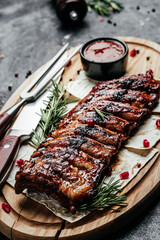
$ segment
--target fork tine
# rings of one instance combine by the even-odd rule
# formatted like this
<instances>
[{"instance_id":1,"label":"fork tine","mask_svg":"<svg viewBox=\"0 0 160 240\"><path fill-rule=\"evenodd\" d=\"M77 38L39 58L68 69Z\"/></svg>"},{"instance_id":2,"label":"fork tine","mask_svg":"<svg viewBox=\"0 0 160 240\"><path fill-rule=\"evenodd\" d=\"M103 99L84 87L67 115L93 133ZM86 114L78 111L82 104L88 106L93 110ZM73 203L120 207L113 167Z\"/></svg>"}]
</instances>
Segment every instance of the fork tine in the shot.
<instances>
[{"instance_id":1,"label":"fork tine","mask_svg":"<svg viewBox=\"0 0 160 240\"><path fill-rule=\"evenodd\" d=\"M50 70L60 58L64 53L69 45L69 43L68 43L64 45L60 50L49 62L43 69L40 73L41 74L37 74L32 82L20 93L20 97L23 98L25 97L22 97L26 95L26 93L27 93L32 89L33 89L34 86L44 78L44 77Z\"/></svg>"},{"instance_id":2,"label":"fork tine","mask_svg":"<svg viewBox=\"0 0 160 240\"><path fill-rule=\"evenodd\" d=\"M42 89L46 88L46 87L49 83L51 80L51 78L54 78L57 74L69 61L80 49L81 47L81 45L80 45L76 47L75 48L71 54L61 63L57 66L55 67L57 68L52 68L49 72L38 85L32 92L26 93L26 97L28 98L32 97L33 99L37 97L37 94L38 96L41 91L42 93Z\"/></svg>"}]
</instances>

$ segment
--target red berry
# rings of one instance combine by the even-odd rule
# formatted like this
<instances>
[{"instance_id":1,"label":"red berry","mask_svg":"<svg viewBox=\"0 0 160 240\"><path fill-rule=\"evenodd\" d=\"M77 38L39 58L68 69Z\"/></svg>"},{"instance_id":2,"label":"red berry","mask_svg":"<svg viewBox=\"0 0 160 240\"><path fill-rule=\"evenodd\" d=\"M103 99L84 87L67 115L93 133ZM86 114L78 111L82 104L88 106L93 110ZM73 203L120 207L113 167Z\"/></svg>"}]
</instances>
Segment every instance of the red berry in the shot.
<instances>
[{"instance_id":1,"label":"red berry","mask_svg":"<svg viewBox=\"0 0 160 240\"><path fill-rule=\"evenodd\" d=\"M157 128L160 129L160 119L157 119L156 124Z\"/></svg>"},{"instance_id":2,"label":"red berry","mask_svg":"<svg viewBox=\"0 0 160 240\"><path fill-rule=\"evenodd\" d=\"M136 49L132 49L134 50L130 51L130 55L131 57L135 57L137 53Z\"/></svg>"},{"instance_id":3,"label":"red berry","mask_svg":"<svg viewBox=\"0 0 160 240\"><path fill-rule=\"evenodd\" d=\"M86 122L87 125L91 127L93 127L95 125L95 121L92 119L87 119Z\"/></svg>"},{"instance_id":4,"label":"red berry","mask_svg":"<svg viewBox=\"0 0 160 240\"><path fill-rule=\"evenodd\" d=\"M124 172L120 174L120 178L121 180L126 179L130 178L129 177L129 172L127 171L125 172Z\"/></svg>"},{"instance_id":5,"label":"red berry","mask_svg":"<svg viewBox=\"0 0 160 240\"><path fill-rule=\"evenodd\" d=\"M14 77L18 77L18 73L13 74L16 76Z\"/></svg>"},{"instance_id":6,"label":"red berry","mask_svg":"<svg viewBox=\"0 0 160 240\"><path fill-rule=\"evenodd\" d=\"M72 60L70 60L66 65L66 67L68 67L72 64Z\"/></svg>"},{"instance_id":7,"label":"red berry","mask_svg":"<svg viewBox=\"0 0 160 240\"><path fill-rule=\"evenodd\" d=\"M147 71L146 72L146 76L149 78L153 79L153 70L151 69Z\"/></svg>"},{"instance_id":8,"label":"red berry","mask_svg":"<svg viewBox=\"0 0 160 240\"><path fill-rule=\"evenodd\" d=\"M7 203L2 203L2 209L7 213L11 212L10 211L10 205Z\"/></svg>"},{"instance_id":9,"label":"red berry","mask_svg":"<svg viewBox=\"0 0 160 240\"><path fill-rule=\"evenodd\" d=\"M141 166L140 162L139 164L138 162L137 167L140 168Z\"/></svg>"},{"instance_id":10,"label":"red berry","mask_svg":"<svg viewBox=\"0 0 160 240\"><path fill-rule=\"evenodd\" d=\"M148 148L150 145L149 141L146 139L144 139L143 144L144 147Z\"/></svg>"},{"instance_id":11,"label":"red berry","mask_svg":"<svg viewBox=\"0 0 160 240\"><path fill-rule=\"evenodd\" d=\"M20 167L24 164L24 160L22 159L18 159L20 160L16 160L18 161L16 162L18 167Z\"/></svg>"}]
</instances>

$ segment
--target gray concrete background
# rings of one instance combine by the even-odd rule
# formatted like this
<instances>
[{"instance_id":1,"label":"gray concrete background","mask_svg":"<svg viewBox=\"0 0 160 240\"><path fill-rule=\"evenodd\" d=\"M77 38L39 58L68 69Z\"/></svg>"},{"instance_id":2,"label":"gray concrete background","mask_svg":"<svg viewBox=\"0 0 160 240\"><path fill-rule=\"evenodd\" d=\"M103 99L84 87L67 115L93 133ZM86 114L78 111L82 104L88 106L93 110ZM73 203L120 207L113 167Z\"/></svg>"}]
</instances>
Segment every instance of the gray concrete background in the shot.
<instances>
[{"instance_id":1,"label":"gray concrete background","mask_svg":"<svg viewBox=\"0 0 160 240\"><path fill-rule=\"evenodd\" d=\"M0 109L7 100L25 79L26 74L29 70L33 72L52 57L61 47L63 43L69 41L72 47L78 43L82 43L92 38L100 36L133 36L148 39L160 43L160 0L136 0L132 1L126 0L119 0L120 3L123 3L124 9L118 14L112 14L108 17L104 17L104 21L100 22L101 17L94 12L88 13L82 24L75 28L64 28L56 15L54 7L53 0L0 0L0 55L4 55L4 59L0 59ZM160 240L160 204L157 196L149 208L147 208L145 212L136 218L137 219L125 229L117 234L113 239L134 240L149 239ZM2 240L7 239L2 235L0 233L0 239ZM14 77L15 72L19 74L18 78ZM11 90L7 89L9 85L13 86ZM108 23L108 19L112 21L112 24ZM140 10L137 10L137 6L139 6ZM117 26L113 26L115 22ZM69 36L69 40L65 39Z\"/></svg>"}]
</instances>

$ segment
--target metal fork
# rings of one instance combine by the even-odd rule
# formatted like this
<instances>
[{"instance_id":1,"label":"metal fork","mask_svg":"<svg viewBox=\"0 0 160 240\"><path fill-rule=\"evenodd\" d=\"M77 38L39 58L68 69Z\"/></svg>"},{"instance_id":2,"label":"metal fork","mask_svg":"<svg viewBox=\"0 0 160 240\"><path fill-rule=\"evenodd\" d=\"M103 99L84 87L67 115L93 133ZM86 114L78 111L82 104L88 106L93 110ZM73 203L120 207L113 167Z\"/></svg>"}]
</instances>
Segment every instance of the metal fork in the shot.
<instances>
[{"instance_id":1,"label":"metal fork","mask_svg":"<svg viewBox=\"0 0 160 240\"><path fill-rule=\"evenodd\" d=\"M55 65L62 56L66 50L69 45L68 42L50 61L48 65L45 67L43 69L34 79L20 94L20 101L4 112L0 115L0 136L5 132L7 128L11 123L13 119L23 105L29 102L35 101L46 89L48 85L52 78L57 78L62 74L63 68L70 60L80 49L82 45L77 46L74 50L63 62L59 64L58 64L56 68Z\"/></svg>"}]
</instances>

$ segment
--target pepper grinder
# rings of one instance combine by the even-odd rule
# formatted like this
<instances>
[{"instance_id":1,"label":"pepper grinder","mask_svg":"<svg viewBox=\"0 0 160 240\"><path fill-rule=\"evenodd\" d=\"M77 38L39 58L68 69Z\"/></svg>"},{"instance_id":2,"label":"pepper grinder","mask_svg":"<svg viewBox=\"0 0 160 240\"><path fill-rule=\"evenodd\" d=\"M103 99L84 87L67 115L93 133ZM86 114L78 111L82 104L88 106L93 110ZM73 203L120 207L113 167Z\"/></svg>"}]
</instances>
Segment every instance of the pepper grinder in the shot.
<instances>
[{"instance_id":1,"label":"pepper grinder","mask_svg":"<svg viewBox=\"0 0 160 240\"><path fill-rule=\"evenodd\" d=\"M56 8L57 14L61 21L65 24L75 24L80 22L85 16L87 12L87 5L85 1L86 0L58 0L56 4Z\"/></svg>"}]
</instances>

